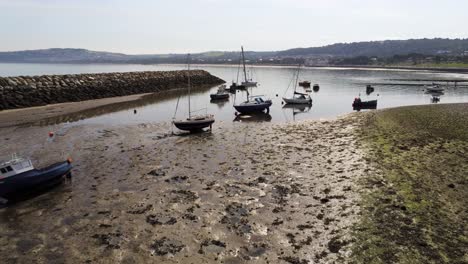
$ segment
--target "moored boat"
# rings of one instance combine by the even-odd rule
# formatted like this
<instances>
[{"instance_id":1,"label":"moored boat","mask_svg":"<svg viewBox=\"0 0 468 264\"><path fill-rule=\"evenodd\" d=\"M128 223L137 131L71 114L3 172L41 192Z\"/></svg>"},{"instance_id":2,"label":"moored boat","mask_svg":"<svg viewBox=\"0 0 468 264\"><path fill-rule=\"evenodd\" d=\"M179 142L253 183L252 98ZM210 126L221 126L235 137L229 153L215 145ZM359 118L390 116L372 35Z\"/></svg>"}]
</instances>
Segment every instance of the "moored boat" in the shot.
<instances>
[{"instance_id":1,"label":"moored boat","mask_svg":"<svg viewBox=\"0 0 468 264\"><path fill-rule=\"evenodd\" d=\"M296 91L297 87L298 80L300 72L300 66L299 66L294 74L292 78L292 82L289 84L293 83L294 87L293 96L291 97L282 97L283 101L287 104L310 104L312 103L312 99L310 95L306 93L301 93ZM289 85L285 92L286 93L289 88Z\"/></svg>"},{"instance_id":2,"label":"moored boat","mask_svg":"<svg viewBox=\"0 0 468 264\"><path fill-rule=\"evenodd\" d=\"M313 87L313 91L318 92L320 88L319 84L314 84Z\"/></svg>"},{"instance_id":3,"label":"moored boat","mask_svg":"<svg viewBox=\"0 0 468 264\"><path fill-rule=\"evenodd\" d=\"M433 86L429 86L425 87L426 91L426 92L431 93L442 93L445 89L436 84L431 85Z\"/></svg>"},{"instance_id":4,"label":"moored boat","mask_svg":"<svg viewBox=\"0 0 468 264\"><path fill-rule=\"evenodd\" d=\"M224 84L224 87L220 86L215 94L210 94L210 98L213 100L221 100L228 99L229 97L229 92L226 90L225 89L226 86Z\"/></svg>"},{"instance_id":5,"label":"moored boat","mask_svg":"<svg viewBox=\"0 0 468 264\"><path fill-rule=\"evenodd\" d=\"M237 105L234 105L234 108L240 113L250 113L267 111L267 113L269 112L269 108L272 104L271 100L267 99L263 96L259 95L255 96L251 96L247 95L247 101L245 101Z\"/></svg>"},{"instance_id":6,"label":"moored boat","mask_svg":"<svg viewBox=\"0 0 468 264\"><path fill-rule=\"evenodd\" d=\"M374 88L372 85L367 85L366 88L366 94L369 95L373 92L374 92L375 89Z\"/></svg>"},{"instance_id":7,"label":"moored boat","mask_svg":"<svg viewBox=\"0 0 468 264\"><path fill-rule=\"evenodd\" d=\"M8 199L22 195L35 190L41 187L56 183L64 177L71 175L71 171L72 167L71 163L71 159L53 164L42 169L35 169L32 164L31 160L14 156L11 160L0 164L0 197L4 199Z\"/></svg>"},{"instance_id":8,"label":"moored boat","mask_svg":"<svg viewBox=\"0 0 468 264\"><path fill-rule=\"evenodd\" d=\"M293 97L287 98L283 97L284 102L287 104L310 104L312 103L312 99L309 94L304 93L294 92L294 93Z\"/></svg>"},{"instance_id":9,"label":"moored boat","mask_svg":"<svg viewBox=\"0 0 468 264\"><path fill-rule=\"evenodd\" d=\"M192 132L200 131L208 127L212 128L212 124L215 122L214 115L209 114L207 113L203 115L192 115L190 99L191 92L190 71L190 55L188 55L188 69L187 73L188 85L188 118L180 120L175 120L175 115L177 114L178 102L172 123L177 128L181 130Z\"/></svg>"}]
</instances>

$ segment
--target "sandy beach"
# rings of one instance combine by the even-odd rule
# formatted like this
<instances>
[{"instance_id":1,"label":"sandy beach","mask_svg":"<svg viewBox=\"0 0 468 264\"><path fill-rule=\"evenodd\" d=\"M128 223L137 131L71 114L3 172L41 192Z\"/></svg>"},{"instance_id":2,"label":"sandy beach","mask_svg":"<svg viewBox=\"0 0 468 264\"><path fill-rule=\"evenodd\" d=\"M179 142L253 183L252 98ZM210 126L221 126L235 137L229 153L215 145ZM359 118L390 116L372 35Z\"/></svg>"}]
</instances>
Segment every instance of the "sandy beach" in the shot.
<instances>
[{"instance_id":1,"label":"sandy beach","mask_svg":"<svg viewBox=\"0 0 468 264\"><path fill-rule=\"evenodd\" d=\"M170 124L143 124L136 126L54 126L55 137L51 140L46 137L51 127L11 127L2 129L2 153L29 153L37 167L70 156L74 159L73 178L60 186L39 196L1 209L0 236L1 251L7 263L84 263L145 263L315 263L342 262L350 253L350 228L356 221L359 213L356 181L366 168L354 134L357 117L352 116L331 121L312 121L290 124L241 124L226 129L219 123L211 133L195 135L171 135Z\"/></svg>"}]
</instances>

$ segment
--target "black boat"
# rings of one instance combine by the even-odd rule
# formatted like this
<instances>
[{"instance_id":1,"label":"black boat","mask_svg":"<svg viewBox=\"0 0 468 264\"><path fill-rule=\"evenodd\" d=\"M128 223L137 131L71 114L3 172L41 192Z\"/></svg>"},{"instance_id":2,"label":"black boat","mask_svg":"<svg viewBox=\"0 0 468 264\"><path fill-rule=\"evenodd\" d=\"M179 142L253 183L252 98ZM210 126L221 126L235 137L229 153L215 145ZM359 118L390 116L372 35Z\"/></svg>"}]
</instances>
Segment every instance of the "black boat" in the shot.
<instances>
[{"instance_id":1,"label":"black boat","mask_svg":"<svg viewBox=\"0 0 468 264\"><path fill-rule=\"evenodd\" d=\"M369 95L373 92L374 92L375 88L370 85L367 85L366 88L366 94Z\"/></svg>"},{"instance_id":2,"label":"black boat","mask_svg":"<svg viewBox=\"0 0 468 264\"><path fill-rule=\"evenodd\" d=\"M222 100L229 99L229 92L224 88L227 86L223 85L219 87L216 93L210 95L211 100Z\"/></svg>"},{"instance_id":3,"label":"black boat","mask_svg":"<svg viewBox=\"0 0 468 264\"><path fill-rule=\"evenodd\" d=\"M214 115L209 114L207 113L203 115L192 115L190 100L191 91L190 74L190 55L188 55L188 69L187 73L188 85L188 110L189 114L188 118L180 120L175 120L175 115L177 114L177 110L179 101L178 101L173 121L173 125L178 129L191 132L195 132L200 131L208 127L212 128L212 124L215 122Z\"/></svg>"},{"instance_id":4,"label":"black boat","mask_svg":"<svg viewBox=\"0 0 468 264\"><path fill-rule=\"evenodd\" d=\"M242 104L234 105L234 107L238 112L243 114L247 113L262 112L266 110L267 113L269 113L269 108L272 104L272 100L266 99L262 96L251 96L247 95L247 101L240 103Z\"/></svg>"},{"instance_id":5,"label":"black boat","mask_svg":"<svg viewBox=\"0 0 468 264\"><path fill-rule=\"evenodd\" d=\"M358 97L356 98L355 98L352 104L353 109L357 110L364 109L376 109L377 107L377 100L363 101Z\"/></svg>"},{"instance_id":6,"label":"black boat","mask_svg":"<svg viewBox=\"0 0 468 264\"><path fill-rule=\"evenodd\" d=\"M0 164L0 198L7 199L20 196L29 192L37 190L38 188L47 186L57 182L65 176L70 176L72 167L71 163L71 159L51 165L42 169L35 169L30 160L16 157L13 157L10 161Z\"/></svg>"}]
</instances>

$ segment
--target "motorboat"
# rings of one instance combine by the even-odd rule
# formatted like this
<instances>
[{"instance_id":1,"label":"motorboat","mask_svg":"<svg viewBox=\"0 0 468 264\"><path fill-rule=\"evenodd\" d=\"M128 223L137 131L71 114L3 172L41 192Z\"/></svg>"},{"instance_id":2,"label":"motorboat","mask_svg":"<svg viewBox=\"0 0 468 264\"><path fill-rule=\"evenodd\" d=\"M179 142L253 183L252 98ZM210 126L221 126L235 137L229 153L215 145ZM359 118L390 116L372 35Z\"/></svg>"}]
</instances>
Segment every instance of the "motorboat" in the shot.
<instances>
[{"instance_id":1,"label":"motorboat","mask_svg":"<svg viewBox=\"0 0 468 264\"><path fill-rule=\"evenodd\" d=\"M220 100L229 99L230 94L229 93L225 88L226 88L225 84L223 88L222 86L218 87L217 93L211 94L210 95L211 100Z\"/></svg>"},{"instance_id":2,"label":"motorboat","mask_svg":"<svg viewBox=\"0 0 468 264\"><path fill-rule=\"evenodd\" d=\"M188 83L187 82L188 93L188 118L180 120L175 120L175 116L177 113L179 99L177 102L176 110L174 115L173 122L172 122L175 127L181 130L192 132L200 131L207 127L212 128L212 124L215 122L214 115L206 113L202 115L198 114L199 115L194 115L191 113L200 111L201 110L196 111L192 111L191 108L190 97L191 93L190 70L190 55L188 55L188 66L187 77Z\"/></svg>"},{"instance_id":3,"label":"motorboat","mask_svg":"<svg viewBox=\"0 0 468 264\"><path fill-rule=\"evenodd\" d=\"M71 176L72 163L71 159L53 164L41 169L35 169L30 159L21 158L14 155L10 160L0 164L0 198L8 200L38 189L38 188L43 187L57 183L65 176Z\"/></svg>"}]
</instances>

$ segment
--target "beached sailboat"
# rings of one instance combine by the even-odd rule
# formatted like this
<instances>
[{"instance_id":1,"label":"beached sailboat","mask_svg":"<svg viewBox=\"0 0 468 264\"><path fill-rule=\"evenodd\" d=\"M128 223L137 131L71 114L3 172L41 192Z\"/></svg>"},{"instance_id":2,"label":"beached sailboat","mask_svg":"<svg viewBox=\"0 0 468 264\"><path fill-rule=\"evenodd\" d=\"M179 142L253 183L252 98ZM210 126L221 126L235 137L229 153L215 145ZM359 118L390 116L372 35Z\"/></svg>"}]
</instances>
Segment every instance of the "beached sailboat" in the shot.
<instances>
[{"instance_id":1,"label":"beached sailboat","mask_svg":"<svg viewBox=\"0 0 468 264\"><path fill-rule=\"evenodd\" d=\"M176 110L174 115L173 122L174 126L181 130L188 131L192 132L199 131L205 128L210 127L211 131L212 124L215 122L214 115L208 114L207 113L203 114L196 115L192 115L193 112L198 112L202 110L207 110L203 109L196 111L191 111L191 99L190 97L191 93L190 70L190 55L188 55L188 69L187 73L188 85L188 118L181 120L175 120L175 116L178 108L179 100L177 102Z\"/></svg>"},{"instance_id":2,"label":"beached sailboat","mask_svg":"<svg viewBox=\"0 0 468 264\"><path fill-rule=\"evenodd\" d=\"M310 104L312 103L312 99L309 94L305 93L301 93L296 91L299 77L300 69L300 65L297 70L293 76L293 80L292 80L294 88L293 96L291 97L283 97L283 101L287 104ZM286 93L289 88L289 85L286 91Z\"/></svg>"}]
</instances>

